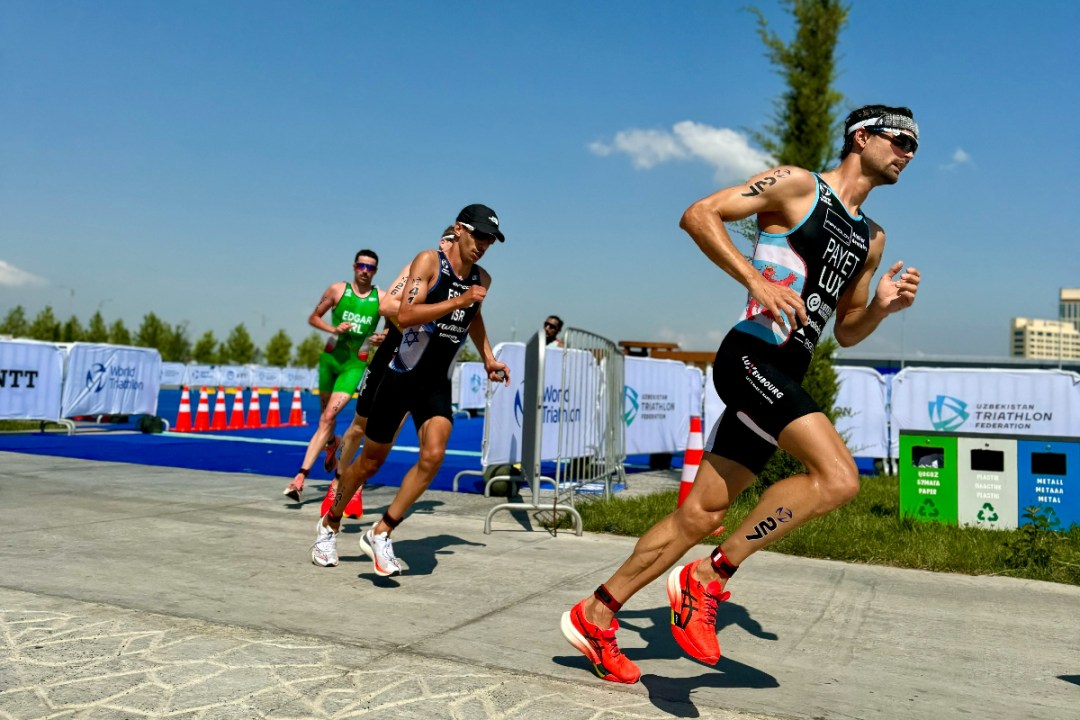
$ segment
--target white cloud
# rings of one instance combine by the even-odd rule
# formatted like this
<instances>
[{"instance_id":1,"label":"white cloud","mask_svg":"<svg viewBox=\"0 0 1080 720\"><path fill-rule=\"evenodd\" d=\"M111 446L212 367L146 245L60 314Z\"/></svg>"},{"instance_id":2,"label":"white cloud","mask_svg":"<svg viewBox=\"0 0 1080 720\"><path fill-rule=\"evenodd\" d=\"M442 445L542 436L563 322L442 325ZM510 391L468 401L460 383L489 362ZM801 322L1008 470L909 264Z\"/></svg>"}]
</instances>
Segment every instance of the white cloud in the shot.
<instances>
[{"instance_id":1,"label":"white cloud","mask_svg":"<svg viewBox=\"0 0 1080 720\"><path fill-rule=\"evenodd\" d=\"M618 153L628 155L636 168L648 169L665 162L680 160L701 160L715 168L717 182L738 182L773 165L775 161L765 153L750 146L745 136L729 128L718 128L688 120L676 123L670 131L633 129L617 132L611 143L593 142L588 149L596 155L606 156Z\"/></svg>"},{"instance_id":2,"label":"white cloud","mask_svg":"<svg viewBox=\"0 0 1080 720\"><path fill-rule=\"evenodd\" d=\"M953 153L950 162L940 165L941 169L948 170L954 170L963 165L973 164L973 161L970 155L964 150L958 147Z\"/></svg>"},{"instance_id":3,"label":"white cloud","mask_svg":"<svg viewBox=\"0 0 1080 720\"><path fill-rule=\"evenodd\" d=\"M0 259L0 287L18 287L42 285L46 284L45 280L33 274L16 267Z\"/></svg>"}]
</instances>

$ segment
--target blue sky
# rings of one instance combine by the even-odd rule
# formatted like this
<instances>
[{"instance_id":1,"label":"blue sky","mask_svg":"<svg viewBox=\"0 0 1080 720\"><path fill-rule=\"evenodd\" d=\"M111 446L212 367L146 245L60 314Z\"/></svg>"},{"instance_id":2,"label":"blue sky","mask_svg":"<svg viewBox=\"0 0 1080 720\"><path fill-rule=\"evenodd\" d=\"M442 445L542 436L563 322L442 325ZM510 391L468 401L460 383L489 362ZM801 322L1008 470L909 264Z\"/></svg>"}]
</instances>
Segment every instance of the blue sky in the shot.
<instances>
[{"instance_id":1,"label":"blue sky","mask_svg":"<svg viewBox=\"0 0 1080 720\"><path fill-rule=\"evenodd\" d=\"M493 343L532 334L548 313L615 340L669 340L693 350L713 350L743 305L746 291L705 259L677 224L688 204L753 172L761 154L745 139L745 129L764 126L784 85L767 60L743 2L221 2L64 2L4 0L0 41L0 314L21 303L31 316L50 303L61 318L76 314L85 323L95 309L136 329L146 311L222 338L242 321L261 345L280 327L297 341L310 332L305 319L330 281L347 279L354 251L368 246L380 253L383 283L471 202L485 202L499 213L508 241L493 248L483 262L495 279L483 311ZM899 258L923 271L923 285L914 308L890 319L858 350L885 353L1005 356L1011 316L1055 318L1059 287L1080 287L1080 258L1073 214L1080 193L1076 32L1080 3L1050 0L1033 12L1018 3L856 2L839 46L839 88L851 108L871 101L911 106L921 126L921 150L897 186L875 190L864 208L887 229L886 264ZM757 3L785 39L792 27L779 1Z\"/></svg>"}]
</instances>

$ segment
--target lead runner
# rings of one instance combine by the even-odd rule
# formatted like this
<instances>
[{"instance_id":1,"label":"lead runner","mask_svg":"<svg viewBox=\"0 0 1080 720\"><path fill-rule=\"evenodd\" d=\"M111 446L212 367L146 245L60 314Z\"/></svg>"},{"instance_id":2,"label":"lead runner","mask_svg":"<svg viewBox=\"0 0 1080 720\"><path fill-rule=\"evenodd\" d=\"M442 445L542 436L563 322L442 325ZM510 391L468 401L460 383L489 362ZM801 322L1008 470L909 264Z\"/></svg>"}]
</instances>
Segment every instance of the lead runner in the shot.
<instances>
[{"instance_id":1,"label":"lead runner","mask_svg":"<svg viewBox=\"0 0 1080 720\"><path fill-rule=\"evenodd\" d=\"M919 132L910 109L870 104L847 116L839 166L821 174L790 166L775 168L696 202L684 214L680 224L710 260L748 289L748 302L742 318L724 338L714 361L714 385L725 406L684 504L650 529L616 573L562 616L561 629L567 640L590 660L601 679L632 684L640 678L640 668L618 650L615 614L632 595L667 571L722 522L731 501L751 484L778 446L797 457L808 471L772 484L742 523L711 555L671 570L666 580L674 640L692 657L711 666L721 657L715 624L718 603L728 598L727 583L748 557L810 520L834 510L854 498L859 488L858 472L849 450L828 418L800 386L825 323L835 314L834 334L840 346L851 346L869 336L886 316L912 305L920 280L919 271L896 261L886 270L870 299L871 281L883 257L885 232L862 212L866 197L877 186L895 184L917 151ZM751 262L734 245L723 223L756 215L759 232Z\"/></svg>"}]
</instances>

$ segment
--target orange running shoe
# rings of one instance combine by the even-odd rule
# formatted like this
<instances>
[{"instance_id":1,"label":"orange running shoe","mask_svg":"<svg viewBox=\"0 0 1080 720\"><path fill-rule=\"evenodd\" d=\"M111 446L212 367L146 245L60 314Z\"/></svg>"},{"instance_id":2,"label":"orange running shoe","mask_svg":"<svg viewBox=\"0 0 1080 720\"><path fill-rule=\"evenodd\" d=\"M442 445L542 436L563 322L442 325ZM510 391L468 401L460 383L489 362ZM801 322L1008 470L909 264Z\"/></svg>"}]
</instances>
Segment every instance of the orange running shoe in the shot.
<instances>
[{"instance_id":1,"label":"orange running shoe","mask_svg":"<svg viewBox=\"0 0 1080 720\"><path fill-rule=\"evenodd\" d=\"M603 630L585 618L582 600L562 616L561 625L562 632L567 641L586 656L593 665L593 669L600 678L605 680L630 684L637 682L641 673L637 665L623 655L616 642L615 634L619 627L618 621L614 618L610 628Z\"/></svg>"},{"instance_id":2,"label":"orange running shoe","mask_svg":"<svg viewBox=\"0 0 1080 720\"><path fill-rule=\"evenodd\" d=\"M671 631L676 642L693 658L710 665L715 665L719 660L721 653L716 634L716 615L718 603L727 600L731 594L723 590L721 584L714 580L705 585L693 578L694 570L702 558L684 566L673 569L667 579L667 589L671 610Z\"/></svg>"},{"instance_id":3,"label":"orange running shoe","mask_svg":"<svg viewBox=\"0 0 1080 720\"><path fill-rule=\"evenodd\" d=\"M324 460L324 469L327 473L336 471L338 461L337 454L342 444L342 437L335 434L325 447L326 456Z\"/></svg>"},{"instance_id":4,"label":"orange running shoe","mask_svg":"<svg viewBox=\"0 0 1080 720\"><path fill-rule=\"evenodd\" d=\"M344 516L352 518L359 518L363 516L362 488L357 490L353 497L348 502L344 511Z\"/></svg>"},{"instance_id":5,"label":"orange running shoe","mask_svg":"<svg viewBox=\"0 0 1080 720\"><path fill-rule=\"evenodd\" d=\"M337 479L335 478L331 483L323 500L320 509L321 517L327 515L333 503L337 487Z\"/></svg>"}]
</instances>

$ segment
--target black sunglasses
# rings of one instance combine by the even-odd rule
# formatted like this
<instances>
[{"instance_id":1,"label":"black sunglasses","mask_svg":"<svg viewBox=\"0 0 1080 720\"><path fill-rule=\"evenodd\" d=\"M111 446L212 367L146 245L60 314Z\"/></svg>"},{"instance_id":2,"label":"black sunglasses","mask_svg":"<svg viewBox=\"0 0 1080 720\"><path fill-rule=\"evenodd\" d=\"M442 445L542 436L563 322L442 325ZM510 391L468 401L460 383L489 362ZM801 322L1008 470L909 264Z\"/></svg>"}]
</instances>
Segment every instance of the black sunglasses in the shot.
<instances>
[{"instance_id":1,"label":"black sunglasses","mask_svg":"<svg viewBox=\"0 0 1080 720\"><path fill-rule=\"evenodd\" d=\"M890 141L893 145L899 149L904 153L914 153L918 147L918 141L912 136L902 133L890 134L889 131L883 128L868 128L868 131L874 134L879 135Z\"/></svg>"},{"instance_id":2,"label":"black sunglasses","mask_svg":"<svg viewBox=\"0 0 1080 720\"><path fill-rule=\"evenodd\" d=\"M462 226L466 228L473 236L476 239L483 242L494 242L499 239L496 235L478 230L472 225L462 222Z\"/></svg>"},{"instance_id":3,"label":"black sunglasses","mask_svg":"<svg viewBox=\"0 0 1080 720\"><path fill-rule=\"evenodd\" d=\"M559 326L557 324L549 322L544 322L544 327L546 328L550 328L558 330Z\"/></svg>"}]
</instances>

